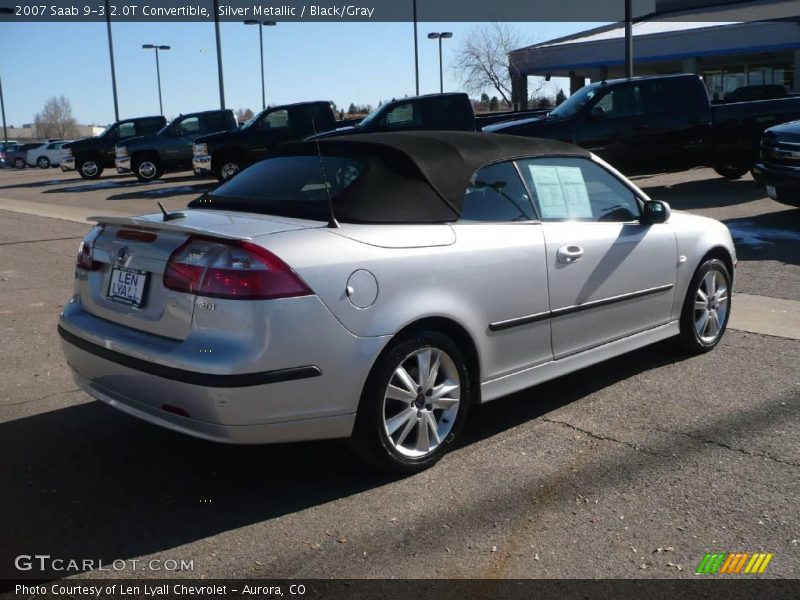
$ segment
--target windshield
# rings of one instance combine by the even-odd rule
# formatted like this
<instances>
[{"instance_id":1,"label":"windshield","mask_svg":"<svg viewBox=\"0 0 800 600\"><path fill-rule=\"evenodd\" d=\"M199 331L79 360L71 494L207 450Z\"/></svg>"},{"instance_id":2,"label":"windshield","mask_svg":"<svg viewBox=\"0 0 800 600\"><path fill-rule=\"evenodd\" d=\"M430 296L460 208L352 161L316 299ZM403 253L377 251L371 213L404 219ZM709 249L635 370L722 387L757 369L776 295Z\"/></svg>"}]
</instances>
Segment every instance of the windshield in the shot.
<instances>
[{"instance_id":1,"label":"windshield","mask_svg":"<svg viewBox=\"0 0 800 600\"><path fill-rule=\"evenodd\" d=\"M359 122L356 126L364 126L368 125L379 118L379 117L387 112L390 105L383 105L385 106L380 106L367 115L363 120Z\"/></svg>"},{"instance_id":2,"label":"windshield","mask_svg":"<svg viewBox=\"0 0 800 600\"><path fill-rule=\"evenodd\" d=\"M263 160L242 171L234 178L189 204L189 208L196 208L240 211L317 220L328 220L328 198L335 199L359 178L366 168L364 162L354 157L285 156Z\"/></svg>"},{"instance_id":3,"label":"windshield","mask_svg":"<svg viewBox=\"0 0 800 600\"><path fill-rule=\"evenodd\" d=\"M257 113L245 122L241 127L242 129L246 129L251 127L267 112L272 109L268 108Z\"/></svg>"},{"instance_id":4,"label":"windshield","mask_svg":"<svg viewBox=\"0 0 800 600\"><path fill-rule=\"evenodd\" d=\"M103 137L105 136L115 127L116 123L112 123L112 124L107 126L97 137Z\"/></svg>"},{"instance_id":5,"label":"windshield","mask_svg":"<svg viewBox=\"0 0 800 600\"><path fill-rule=\"evenodd\" d=\"M598 92L597 86L593 85L582 88L573 94L549 114L558 117L565 118L574 116L596 96Z\"/></svg>"}]
</instances>

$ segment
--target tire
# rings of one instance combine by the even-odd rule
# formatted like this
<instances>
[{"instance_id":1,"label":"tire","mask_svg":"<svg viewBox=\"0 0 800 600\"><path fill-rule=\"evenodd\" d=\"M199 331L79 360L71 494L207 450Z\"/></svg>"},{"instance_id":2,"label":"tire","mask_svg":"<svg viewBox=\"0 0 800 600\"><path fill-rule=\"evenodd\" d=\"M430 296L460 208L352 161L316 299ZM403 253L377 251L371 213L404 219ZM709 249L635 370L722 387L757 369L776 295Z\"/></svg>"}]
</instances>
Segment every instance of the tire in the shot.
<instances>
[{"instance_id":1,"label":"tire","mask_svg":"<svg viewBox=\"0 0 800 600\"><path fill-rule=\"evenodd\" d=\"M18 169L22 169L26 167L26 163L24 159L20 158L16 158L14 161L14 167Z\"/></svg>"},{"instance_id":2,"label":"tire","mask_svg":"<svg viewBox=\"0 0 800 600\"><path fill-rule=\"evenodd\" d=\"M373 367L364 387L350 445L358 457L382 469L404 475L416 473L433 466L455 443L465 423L471 399L473 376L458 345L450 338L438 332L426 331L399 338L390 344ZM433 372L433 381L423 379L420 387L419 364L430 364L429 375ZM398 371L401 367L405 375L405 385ZM437 399L435 389L443 392Z\"/></svg>"},{"instance_id":3,"label":"tire","mask_svg":"<svg viewBox=\"0 0 800 600\"><path fill-rule=\"evenodd\" d=\"M36 161L36 165L41 169L46 169L50 167L51 163L49 159L45 156L40 156Z\"/></svg>"},{"instance_id":4,"label":"tire","mask_svg":"<svg viewBox=\"0 0 800 600\"><path fill-rule=\"evenodd\" d=\"M704 261L696 271L689 286L681 314L679 342L683 349L689 353L696 354L707 352L713 349L723 337L731 311L731 279L727 265L716 257Z\"/></svg>"},{"instance_id":5,"label":"tire","mask_svg":"<svg viewBox=\"0 0 800 600\"><path fill-rule=\"evenodd\" d=\"M719 175L729 180L734 180L739 179L749 172L750 168L749 166L733 164L725 164L721 163L713 166L714 171Z\"/></svg>"},{"instance_id":6,"label":"tire","mask_svg":"<svg viewBox=\"0 0 800 600\"><path fill-rule=\"evenodd\" d=\"M163 175L164 170L159 159L157 158L147 157L136 159L133 166L133 170L138 180L142 182L150 182L158 179Z\"/></svg>"},{"instance_id":7,"label":"tire","mask_svg":"<svg viewBox=\"0 0 800 600\"><path fill-rule=\"evenodd\" d=\"M236 157L228 155L214 161L215 164L213 170L215 177L221 182L225 182L233 178L243 167L242 160Z\"/></svg>"},{"instance_id":8,"label":"tire","mask_svg":"<svg viewBox=\"0 0 800 600\"><path fill-rule=\"evenodd\" d=\"M78 172L83 179L90 180L99 178L102 174L104 168L101 162L94 158L89 158L85 159L81 159L77 164L77 168Z\"/></svg>"}]
</instances>

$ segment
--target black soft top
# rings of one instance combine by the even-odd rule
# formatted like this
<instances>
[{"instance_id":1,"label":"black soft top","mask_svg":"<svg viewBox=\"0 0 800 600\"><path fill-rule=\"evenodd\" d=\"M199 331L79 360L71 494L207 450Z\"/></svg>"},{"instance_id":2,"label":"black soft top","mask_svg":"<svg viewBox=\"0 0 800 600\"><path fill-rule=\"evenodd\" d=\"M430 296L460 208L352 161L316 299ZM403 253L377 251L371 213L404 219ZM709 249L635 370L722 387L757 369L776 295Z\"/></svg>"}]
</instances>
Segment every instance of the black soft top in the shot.
<instances>
[{"instance_id":1,"label":"black soft top","mask_svg":"<svg viewBox=\"0 0 800 600\"><path fill-rule=\"evenodd\" d=\"M456 220L460 217L467 188L475 171L487 164L526 157L563 156L589 157L589 152L571 144L550 140L499 134L439 131L420 131L364 134L285 144L274 149L270 156L316 155L318 151L324 156L349 156L368 157L370 169L334 200L335 217L347 222L443 222Z\"/></svg>"}]
</instances>

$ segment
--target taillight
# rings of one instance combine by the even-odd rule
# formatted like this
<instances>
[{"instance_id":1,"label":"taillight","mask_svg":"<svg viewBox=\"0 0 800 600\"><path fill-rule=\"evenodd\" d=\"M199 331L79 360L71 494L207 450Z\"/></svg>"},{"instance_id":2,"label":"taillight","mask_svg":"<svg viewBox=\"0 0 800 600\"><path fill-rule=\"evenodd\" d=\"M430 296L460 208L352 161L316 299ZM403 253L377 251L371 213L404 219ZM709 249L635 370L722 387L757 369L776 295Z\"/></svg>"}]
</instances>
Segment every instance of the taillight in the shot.
<instances>
[{"instance_id":1,"label":"taillight","mask_svg":"<svg viewBox=\"0 0 800 600\"><path fill-rule=\"evenodd\" d=\"M260 246L244 241L232 241L193 237L171 254L163 278L163 283L166 288L178 291L219 298L251 300L274 299L309 295L313 293L292 269L278 257Z\"/></svg>"},{"instance_id":2,"label":"taillight","mask_svg":"<svg viewBox=\"0 0 800 600\"><path fill-rule=\"evenodd\" d=\"M101 263L94 261L93 257L94 243L103 231L102 227L98 226L93 229L81 242L79 246L76 264L77 268L89 271L100 269Z\"/></svg>"}]
</instances>

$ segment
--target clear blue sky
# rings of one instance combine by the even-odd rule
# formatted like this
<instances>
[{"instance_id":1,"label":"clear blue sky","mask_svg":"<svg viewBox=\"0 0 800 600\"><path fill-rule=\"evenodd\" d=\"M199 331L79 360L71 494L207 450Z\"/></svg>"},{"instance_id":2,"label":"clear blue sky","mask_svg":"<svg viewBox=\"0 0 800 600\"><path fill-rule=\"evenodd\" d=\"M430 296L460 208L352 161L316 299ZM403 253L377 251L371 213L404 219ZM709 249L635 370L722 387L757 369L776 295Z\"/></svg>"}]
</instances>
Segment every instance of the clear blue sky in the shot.
<instances>
[{"instance_id":1,"label":"clear blue sky","mask_svg":"<svg viewBox=\"0 0 800 600\"><path fill-rule=\"evenodd\" d=\"M264 30L268 104L322 99L332 100L345 109L350 103L377 105L379 100L414 94L413 25L409 23L304 23L282 23ZM69 99L79 124L107 124L114 119L105 23L16 23L4 25L3 40L11 43L0 66L8 125L30 123L49 97L62 94ZM169 44L173 49L162 53L161 68L165 116L169 118L187 112L219 107L214 32L212 23L114 23L113 30L121 118L158 113L154 52L141 49L142 43ZM237 23L221 23L226 104L230 108L260 109L261 99L258 54L258 28ZM468 23L419 23L420 93L438 92L438 44L426 37L429 31L453 31L454 39L444 41L445 91L460 90L460 80L448 65L454 50L476 24ZM596 26L591 23L513 23L526 43L534 43Z\"/></svg>"}]
</instances>

